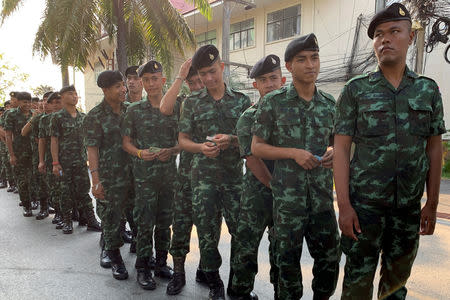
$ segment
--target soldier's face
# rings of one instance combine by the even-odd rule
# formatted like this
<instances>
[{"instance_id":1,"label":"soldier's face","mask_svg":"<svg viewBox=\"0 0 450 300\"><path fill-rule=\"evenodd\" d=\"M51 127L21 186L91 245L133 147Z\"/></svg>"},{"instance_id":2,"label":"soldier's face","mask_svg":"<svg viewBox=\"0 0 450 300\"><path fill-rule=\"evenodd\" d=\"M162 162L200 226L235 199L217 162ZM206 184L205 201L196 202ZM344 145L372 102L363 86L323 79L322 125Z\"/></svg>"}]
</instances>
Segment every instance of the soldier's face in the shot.
<instances>
[{"instance_id":1,"label":"soldier's face","mask_svg":"<svg viewBox=\"0 0 450 300\"><path fill-rule=\"evenodd\" d=\"M31 106L31 101L29 100L19 100L18 103L19 106L22 111L26 112L30 111L32 104Z\"/></svg>"},{"instance_id":2,"label":"soldier's face","mask_svg":"<svg viewBox=\"0 0 450 300\"><path fill-rule=\"evenodd\" d=\"M256 77L254 82L253 85L259 92L261 97L263 97L270 92L281 88L284 84L286 80L286 78L282 76L281 69Z\"/></svg>"},{"instance_id":3,"label":"soldier's face","mask_svg":"<svg viewBox=\"0 0 450 300\"><path fill-rule=\"evenodd\" d=\"M142 93L143 85L141 80L138 75L127 75L126 82L128 89L133 93Z\"/></svg>"},{"instance_id":4,"label":"soldier's face","mask_svg":"<svg viewBox=\"0 0 450 300\"><path fill-rule=\"evenodd\" d=\"M414 36L414 32L411 31L411 26L410 22L406 20L395 21L379 24L376 28L374 33L373 44L374 50L380 64L383 65L393 65L405 62L408 48L412 43Z\"/></svg>"},{"instance_id":5,"label":"soldier's face","mask_svg":"<svg viewBox=\"0 0 450 300\"><path fill-rule=\"evenodd\" d=\"M76 91L68 91L61 94L61 99L62 103L67 105L74 106L78 103L78 96Z\"/></svg>"},{"instance_id":6,"label":"soldier's face","mask_svg":"<svg viewBox=\"0 0 450 300\"><path fill-rule=\"evenodd\" d=\"M188 86L190 91L192 92L200 90L204 88L204 86L198 75L194 75L187 79L186 78L186 82Z\"/></svg>"},{"instance_id":7,"label":"soldier's face","mask_svg":"<svg viewBox=\"0 0 450 300\"><path fill-rule=\"evenodd\" d=\"M223 85L223 77L224 63L219 61L218 61L211 65L212 66L202 68L198 70L198 74L202 82L207 89L214 89L218 88Z\"/></svg>"},{"instance_id":8,"label":"soldier's face","mask_svg":"<svg viewBox=\"0 0 450 300\"><path fill-rule=\"evenodd\" d=\"M103 91L106 99L113 102L123 102L125 101L126 93L126 89L124 81L120 81L108 88L104 88Z\"/></svg>"},{"instance_id":9,"label":"soldier's face","mask_svg":"<svg viewBox=\"0 0 450 300\"><path fill-rule=\"evenodd\" d=\"M10 100L10 105L12 108L16 108L18 105L18 99L14 97L11 97Z\"/></svg>"},{"instance_id":10,"label":"soldier's face","mask_svg":"<svg viewBox=\"0 0 450 300\"><path fill-rule=\"evenodd\" d=\"M159 96L162 92L163 87L167 78L163 77L162 73L158 72L159 73L144 73L141 78L143 86L145 90L149 97L154 97Z\"/></svg>"},{"instance_id":11,"label":"soldier's face","mask_svg":"<svg viewBox=\"0 0 450 300\"><path fill-rule=\"evenodd\" d=\"M295 81L308 84L315 83L319 73L320 69L320 59L318 51L301 51L294 56L289 62L286 62L286 67L291 74Z\"/></svg>"}]
</instances>

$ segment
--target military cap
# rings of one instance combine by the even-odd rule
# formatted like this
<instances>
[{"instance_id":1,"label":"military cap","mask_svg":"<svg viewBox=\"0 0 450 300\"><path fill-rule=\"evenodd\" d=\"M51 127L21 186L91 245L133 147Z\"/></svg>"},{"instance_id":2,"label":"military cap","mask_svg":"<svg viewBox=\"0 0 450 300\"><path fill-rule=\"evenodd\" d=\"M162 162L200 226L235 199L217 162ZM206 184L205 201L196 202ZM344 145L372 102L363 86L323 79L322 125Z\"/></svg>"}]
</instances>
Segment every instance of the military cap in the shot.
<instances>
[{"instance_id":1,"label":"military cap","mask_svg":"<svg viewBox=\"0 0 450 300\"><path fill-rule=\"evenodd\" d=\"M139 77L141 77L146 73L162 73L163 71L162 65L158 62L154 60L151 60L145 64L140 66L137 71Z\"/></svg>"},{"instance_id":2,"label":"military cap","mask_svg":"<svg viewBox=\"0 0 450 300\"><path fill-rule=\"evenodd\" d=\"M319 51L319 47L317 39L314 33L310 33L310 34L305 35L295 39L289 43L285 51L285 62L287 62L291 60L295 55L302 51Z\"/></svg>"},{"instance_id":3,"label":"military cap","mask_svg":"<svg viewBox=\"0 0 450 300\"><path fill-rule=\"evenodd\" d=\"M24 100L31 101L32 98L30 93L26 92L20 92L16 94L16 97L19 101Z\"/></svg>"},{"instance_id":4,"label":"military cap","mask_svg":"<svg viewBox=\"0 0 450 300\"><path fill-rule=\"evenodd\" d=\"M256 78L262 75L272 72L281 68L280 63L280 58L275 55L271 54L263 58L256 63L251 70L250 74L250 78Z\"/></svg>"},{"instance_id":5,"label":"military cap","mask_svg":"<svg viewBox=\"0 0 450 300\"><path fill-rule=\"evenodd\" d=\"M61 97L59 92L54 92L50 94L47 99L47 103L51 103L53 100L60 99Z\"/></svg>"},{"instance_id":6,"label":"military cap","mask_svg":"<svg viewBox=\"0 0 450 300\"><path fill-rule=\"evenodd\" d=\"M218 49L213 45L204 45L197 50L192 58L192 65L196 70L200 70L201 68L208 67L214 64L220 58Z\"/></svg>"},{"instance_id":7,"label":"military cap","mask_svg":"<svg viewBox=\"0 0 450 300\"><path fill-rule=\"evenodd\" d=\"M139 67L140 66L132 66L128 67L125 71L125 77L127 77L129 75L136 76L138 75L137 71Z\"/></svg>"},{"instance_id":8,"label":"military cap","mask_svg":"<svg viewBox=\"0 0 450 300\"><path fill-rule=\"evenodd\" d=\"M70 86L66 86L62 88L59 92L61 95L66 92L76 92L76 90L74 86L72 85L68 85Z\"/></svg>"},{"instance_id":9,"label":"military cap","mask_svg":"<svg viewBox=\"0 0 450 300\"><path fill-rule=\"evenodd\" d=\"M43 94L43 99L46 98L48 98L53 92L54 91L50 91Z\"/></svg>"},{"instance_id":10,"label":"military cap","mask_svg":"<svg viewBox=\"0 0 450 300\"><path fill-rule=\"evenodd\" d=\"M13 91L9 93L10 97L12 97L17 98L17 94L20 92Z\"/></svg>"},{"instance_id":11,"label":"military cap","mask_svg":"<svg viewBox=\"0 0 450 300\"><path fill-rule=\"evenodd\" d=\"M196 69L191 66L189 70L188 75L187 74L186 79L188 79L192 77L193 76L198 75L198 73Z\"/></svg>"},{"instance_id":12,"label":"military cap","mask_svg":"<svg viewBox=\"0 0 450 300\"><path fill-rule=\"evenodd\" d=\"M39 97L32 97L31 100L31 102L39 102L40 101Z\"/></svg>"},{"instance_id":13,"label":"military cap","mask_svg":"<svg viewBox=\"0 0 450 300\"><path fill-rule=\"evenodd\" d=\"M114 71L110 70L106 70L99 74L98 78L97 79L97 83L98 87L103 88L108 88L117 83L118 82L123 82L123 76L121 72L117 70Z\"/></svg>"},{"instance_id":14,"label":"military cap","mask_svg":"<svg viewBox=\"0 0 450 300\"><path fill-rule=\"evenodd\" d=\"M373 39L374 34L376 27L380 24L388 22L395 21L407 20L411 23L411 16L409 12L403 4L399 3L395 3L380 11L376 14L372 18L367 31L369 38Z\"/></svg>"}]
</instances>

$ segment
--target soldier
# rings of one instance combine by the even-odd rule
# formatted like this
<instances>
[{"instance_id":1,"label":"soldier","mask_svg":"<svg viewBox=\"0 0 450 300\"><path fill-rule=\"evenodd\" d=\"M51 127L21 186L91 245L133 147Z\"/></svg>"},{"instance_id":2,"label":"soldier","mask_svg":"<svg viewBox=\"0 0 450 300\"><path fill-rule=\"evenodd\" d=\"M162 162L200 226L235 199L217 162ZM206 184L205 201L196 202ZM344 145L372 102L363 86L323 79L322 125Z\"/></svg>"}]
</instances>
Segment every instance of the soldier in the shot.
<instances>
[{"instance_id":1,"label":"soldier","mask_svg":"<svg viewBox=\"0 0 450 300\"><path fill-rule=\"evenodd\" d=\"M31 147L29 137L20 135L24 126L32 116L30 109L31 103L31 95L27 92L20 92L16 94L18 102L18 108L8 113L5 120L6 142L13 171L17 179L20 199L23 206L23 213L24 217L31 217L32 215L30 189L31 167Z\"/></svg>"},{"instance_id":2,"label":"soldier","mask_svg":"<svg viewBox=\"0 0 450 300\"><path fill-rule=\"evenodd\" d=\"M148 96L138 102L134 103L127 109L122 126L123 148L133 157L133 172L136 198L135 199L135 219L138 227L137 244L137 256L135 266L138 272L137 279L140 286L144 289L152 290L156 288L156 283L153 278L150 268L150 260L153 250L153 233L155 237L156 260L155 271L155 276L171 279L173 273L171 268L167 266L167 256L170 243L170 227L172 219L173 183L176 178L176 170L175 155L179 152L176 139L177 131L177 121L176 116L165 116L161 114L159 108L163 93L162 89L166 79L163 75L161 63L154 61L150 61L139 68L138 72Z\"/></svg>"},{"instance_id":3,"label":"soldier","mask_svg":"<svg viewBox=\"0 0 450 300\"><path fill-rule=\"evenodd\" d=\"M240 159L235 127L239 116L251 105L248 96L227 87L223 80L224 63L220 61L219 53L216 47L212 45L205 45L197 50L192 59L192 65L197 71L201 80L206 88L192 94L185 102L179 125L179 143L183 150L194 153L191 168L191 178L193 217L198 232L201 258L201 268L205 273L210 289L209 295L210 299L224 299L224 286L219 274L219 269L222 262L218 247L223 214L232 238L231 261L235 252L233 241L235 237L242 180L242 160ZM230 267L230 279L233 272Z\"/></svg>"},{"instance_id":4,"label":"soldier","mask_svg":"<svg viewBox=\"0 0 450 300\"><path fill-rule=\"evenodd\" d=\"M251 143L252 137L251 128L255 120L255 114L259 104L255 104L243 113L237 124L237 132L241 157L246 159L246 172L244 176L236 241L237 254L232 262L234 273L231 290L231 294L240 299L250 299L255 298L252 291L255 277L258 269L257 258L259 245L266 226L269 231L269 254L271 267L270 272L270 280L274 287L276 300L277 298L277 283L278 271L274 258L274 244L272 231L273 223L272 209L273 205L272 193L270 187L271 174L273 170L273 161L260 159L251 154ZM269 55L256 62L250 73L250 78L254 79L253 85L259 92L261 100L267 94L282 87L287 79L282 76L279 57L275 55Z\"/></svg>"},{"instance_id":5,"label":"soldier","mask_svg":"<svg viewBox=\"0 0 450 300\"><path fill-rule=\"evenodd\" d=\"M8 186L7 182L6 169L5 163L4 161L6 158L7 151L5 143L5 134L4 130L0 128L0 189L6 188ZM5 107L0 107L0 120L2 120L2 117L5 111Z\"/></svg>"},{"instance_id":6,"label":"soldier","mask_svg":"<svg viewBox=\"0 0 450 300\"><path fill-rule=\"evenodd\" d=\"M126 88L124 82L123 75L118 71L104 71L98 76L97 83L104 93L104 100L89 112L84 120L84 127L86 131L85 143L88 153L89 166L92 178L92 191L97 203L96 210L102 222L103 233L106 253L111 261L112 273L114 278L119 280L128 279L128 274L119 249L123 244L120 225L125 206L128 201L129 177L131 164L128 155L122 148L122 139L120 131L121 119L126 110L125 99Z\"/></svg>"},{"instance_id":7,"label":"soldier","mask_svg":"<svg viewBox=\"0 0 450 300\"><path fill-rule=\"evenodd\" d=\"M191 232L193 224L192 215L192 194L190 182L190 168L193 154L185 151L181 151L177 175L177 179L173 209L172 235L170 253L172 255L174 264L174 275L167 287L166 294L173 295L179 294L186 283L184 265L187 253L189 253ZM192 59L187 59L180 68L179 73L172 85L162 99L160 106L160 110L163 114L168 116L176 114L179 121L181 108L186 97L183 95L178 97L184 80L186 82L191 92L199 91L204 87L195 69L191 67ZM203 272L198 267L196 275L196 281L206 283ZM180 110L174 111L175 106L180 107Z\"/></svg>"},{"instance_id":8,"label":"soldier","mask_svg":"<svg viewBox=\"0 0 450 300\"><path fill-rule=\"evenodd\" d=\"M5 162L6 174L9 186L7 189L7 192L11 192L18 193L18 190L15 183L16 183L15 176L10 163L9 154L7 150ZM19 92L10 92L10 101L5 102L5 106L6 110L3 115L1 120L0 121L3 131L4 131L5 120L7 115L14 109L17 108L18 102L16 96ZM6 132L5 134L5 147L6 145Z\"/></svg>"},{"instance_id":9,"label":"soldier","mask_svg":"<svg viewBox=\"0 0 450 300\"><path fill-rule=\"evenodd\" d=\"M303 294L300 263L303 241L305 237L310 254L314 260L312 289L314 293L314 299L328 299L334 292L338 278L340 255L337 225L333 204L333 183L331 170L333 157L332 140L332 132L335 100L332 96L318 89L315 84L320 69L319 48L315 34L309 34L298 38L289 43L285 52L286 69L292 74L293 81L289 86L268 94L262 101L257 110L251 150L254 155L266 159L275 160L273 177L270 183L273 196L274 235L278 272L278 299L300 299Z\"/></svg>"},{"instance_id":10,"label":"soldier","mask_svg":"<svg viewBox=\"0 0 450 300\"><path fill-rule=\"evenodd\" d=\"M141 100L142 100L143 86L142 82L140 78L137 73L137 71L139 67L137 66L131 66L127 68L125 72L126 84L128 91L126 95L126 102L131 103L137 102Z\"/></svg>"},{"instance_id":11,"label":"soldier","mask_svg":"<svg viewBox=\"0 0 450 300\"><path fill-rule=\"evenodd\" d=\"M414 34L411 30L411 16L403 4L395 3L375 15L368 26L368 35L372 40L379 67L375 71L352 79L345 86L336 105L334 175L339 209L339 224L342 231L342 249L346 256L345 272L341 299L371 299L373 292L373 280L381 251L381 266L378 299L405 299L407 292L405 285L410 274L419 244L419 235L430 235L434 232L439 193L442 158L441 134L445 133L442 101L438 86L433 80L410 71L406 64L407 51L414 38ZM427 200L421 211L421 201L426 183ZM351 142L355 142L355 152L350 164Z\"/></svg>"},{"instance_id":12,"label":"soldier","mask_svg":"<svg viewBox=\"0 0 450 300\"><path fill-rule=\"evenodd\" d=\"M55 176L59 176L61 192L61 201L60 208L64 223L63 234L70 234L73 232L72 215L72 208L76 205L82 212L87 220L87 230L100 232L101 228L94 214L92 200L89 195L90 185L89 177L86 162L86 153L83 141L83 132L82 123L85 115L76 109L76 105L78 101L77 93L74 86L65 86L60 91L61 101L63 105L63 109L55 113L51 118L50 131L51 141L52 171Z\"/></svg>"}]
</instances>

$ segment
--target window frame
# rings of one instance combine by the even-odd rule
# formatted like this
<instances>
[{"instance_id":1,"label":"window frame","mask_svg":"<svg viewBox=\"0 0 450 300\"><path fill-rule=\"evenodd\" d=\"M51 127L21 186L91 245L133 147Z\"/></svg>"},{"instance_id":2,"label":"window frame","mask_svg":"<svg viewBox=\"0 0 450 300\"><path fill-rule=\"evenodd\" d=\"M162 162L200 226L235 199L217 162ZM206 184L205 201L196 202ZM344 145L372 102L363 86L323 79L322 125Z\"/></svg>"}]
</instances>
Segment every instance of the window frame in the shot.
<instances>
[{"instance_id":1,"label":"window frame","mask_svg":"<svg viewBox=\"0 0 450 300\"><path fill-rule=\"evenodd\" d=\"M301 25L302 19L301 4L291 6L287 7L277 10L269 12L266 15L266 20L265 24L266 28L266 43L271 43L286 39L288 39L301 34L302 24ZM284 28L286 20L295 20L296 25L298 22L298 32L290 36L284 36ZM271 40L269 40L269 28L271 24L275 24L277 23L280 22L281 31L281 36L278 36L278 38L274 38ZM286 17L285 11L294 8L294 7L298 7L297 15L294 17ZM269 15L279 12L282 12L282 18L275 21L270 21L269 23Z\"/></svg>"}]
</instances>

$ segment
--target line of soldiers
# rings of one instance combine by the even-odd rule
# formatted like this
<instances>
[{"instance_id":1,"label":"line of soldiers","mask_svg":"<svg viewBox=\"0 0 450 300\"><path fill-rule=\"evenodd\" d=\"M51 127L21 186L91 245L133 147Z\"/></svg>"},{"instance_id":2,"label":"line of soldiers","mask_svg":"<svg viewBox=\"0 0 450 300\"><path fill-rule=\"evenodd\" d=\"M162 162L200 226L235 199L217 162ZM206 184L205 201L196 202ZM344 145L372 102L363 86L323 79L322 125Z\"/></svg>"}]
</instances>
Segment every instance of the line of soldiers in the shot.
<instances>
[{"instance_id":1,"label":"line of soldiers","mask_svg":"<svg viewBox=\"0 0 450 300\"><path fill-rule=\"evenodd\" d=\"M102 222L102 250L100 265L111 268L113 277L121 281L129 277L120 252L123 243L123 223L129 221L135 243L137 282L143 289L152 290L157 287L153 275L169 279L167 295L179 294L186 283L184 264L189 250L192 225L196 226L199 239L200 259L195 281L209 285L209 299L225 299L225 288L219 273L222 259L218 249L223 217L231 237L230 273L226 292L231 299L259 299L252 289L258 269L257 257L259 244L266 228L269 236L270 280L274 287L274 299L300 299L303 294L300 261L304 238L314 262L312 288L315 299L329 299L335 292L342 251L346 256L342 299L372 299L374 274L381 254L381 275L378 292L378 299L405 299L407 281L418 249L419 235L433 234L436 219L442 154L441 134L445 132L442 101L437 85L433 80L410 71L406 65L406 53L413 39L410 14L403 5L396 3L374 15L368 29L378 61L377 70L350 80L345 86L338 100L315 87L320 68L319 46L315 34L304 35L290 42L284 54L285 67L292 75L293 82L286 87L278 55L268 55L257 62L249 74L262 98L253 106L246 95L227 86L223 79L224 65L215 46L207 45L200 48L181 67L177 77L167 92L163 93L165 81L161 64L153 60L139 67L131 66L125 72L126 82L119 71L103 71L96 82L104 94L104 99L85 116L76 110L77 96L73 87L66 87L48 97L47 104L62 102L63 109L50 105L39 122L38 139L38 169L45 177L57 215L62 215L64 233L72 232L71 218L74 207L83 212L89 229L98 229L88 192L89 186L86 151L98 215ZM19 108L9 111L5 119L6 143L26 216L30 215L29 175L32 160L26 155L30 142L27 132L33 132L34 118L28 107L30 95L17 92ZM333 202L333 173L338 197L340 237ZM190 88L190 96L179 96L184 81ZM426 184L428 197L424 208L419 204ZM47 216L45 199L40 197L41 213ZM173 258L173 269L166 264L169 251ZM247 170L243 176L243 158ZM351 143L355 151L351 159Z\"/></svg>"}]
</instances>

